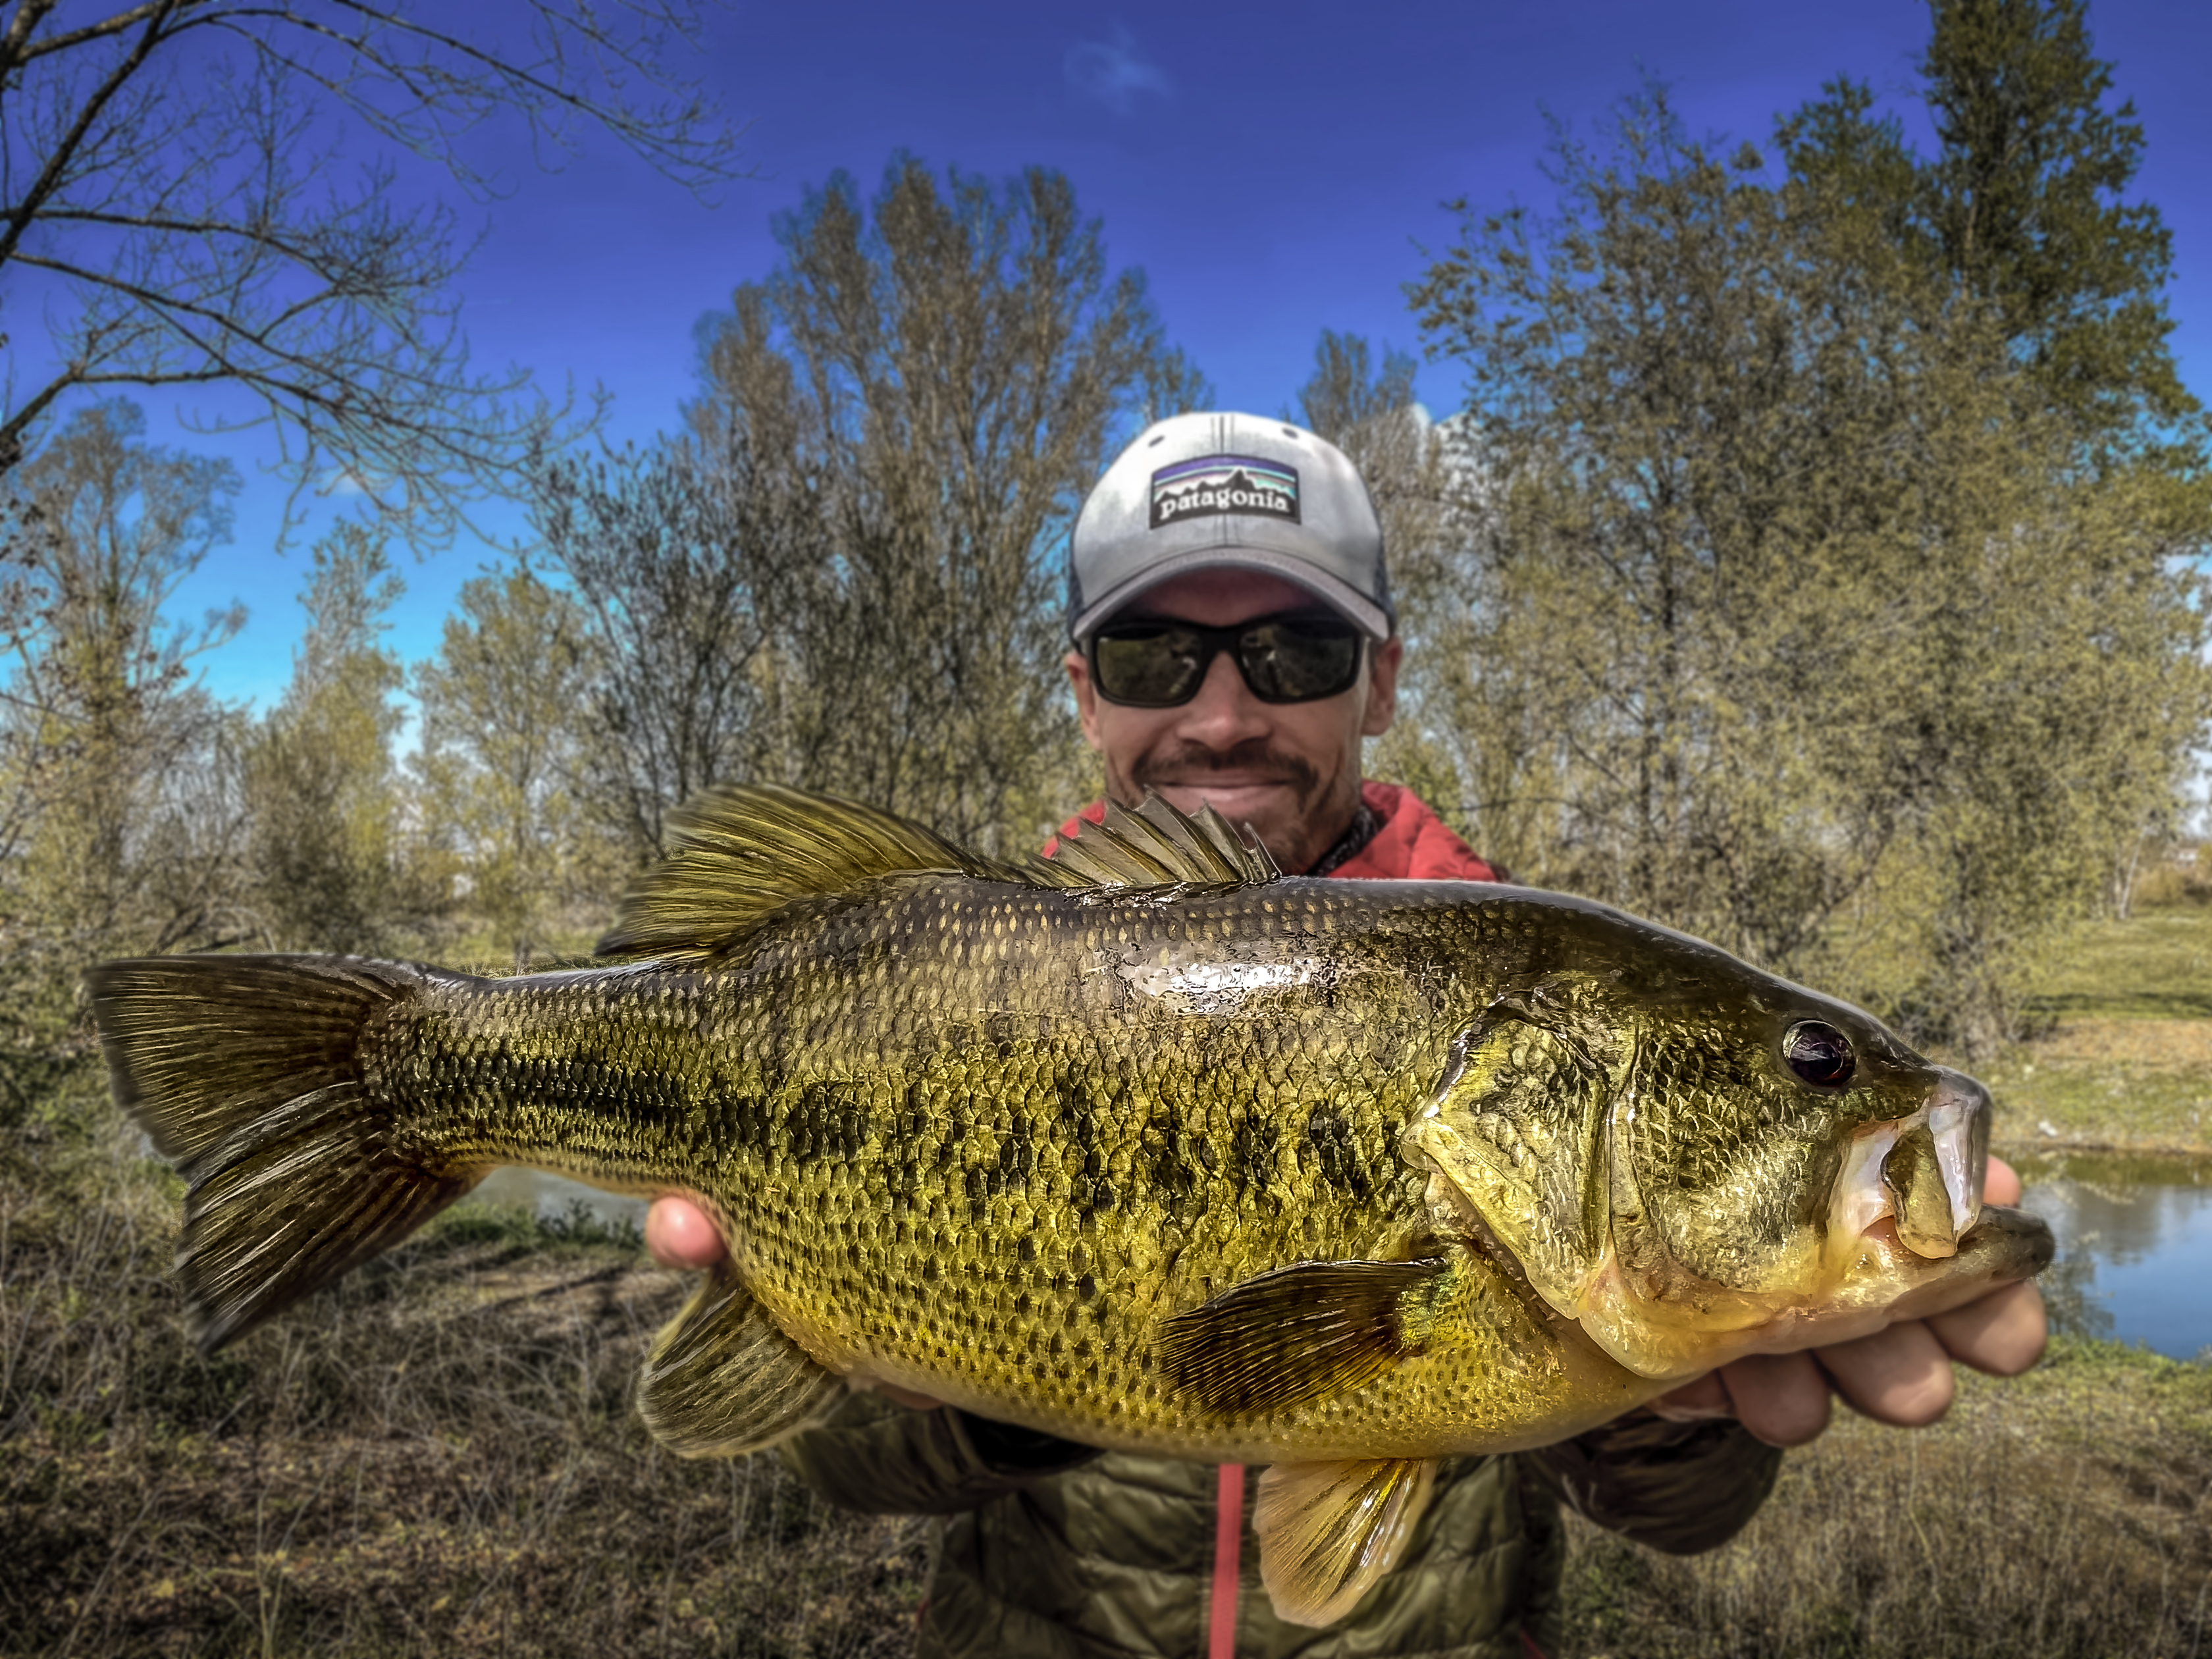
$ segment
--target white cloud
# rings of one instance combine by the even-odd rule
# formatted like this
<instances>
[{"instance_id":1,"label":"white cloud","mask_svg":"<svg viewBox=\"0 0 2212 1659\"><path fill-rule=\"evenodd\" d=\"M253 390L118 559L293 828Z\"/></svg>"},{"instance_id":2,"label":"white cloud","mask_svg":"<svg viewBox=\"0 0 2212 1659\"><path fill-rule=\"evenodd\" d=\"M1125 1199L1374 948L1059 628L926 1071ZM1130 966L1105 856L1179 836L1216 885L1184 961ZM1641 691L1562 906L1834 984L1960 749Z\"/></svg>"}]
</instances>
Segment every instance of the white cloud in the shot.
<instances>
[{"instance_id":1,"label":"white cloud","mask_svg":"<svg viewBox=\"0 0 2212 1659\"><path fill-rule=\"evenodd\" d=\"M1164 98L1171 94L1173 86L1162 69L1143 58L1127 28L1116 25L1109 41L1079 41L1066 52L1062 67L1070 85L1119 114L1127 114L1139 97L1147 94Z\"/></svg>"}]
</instances>

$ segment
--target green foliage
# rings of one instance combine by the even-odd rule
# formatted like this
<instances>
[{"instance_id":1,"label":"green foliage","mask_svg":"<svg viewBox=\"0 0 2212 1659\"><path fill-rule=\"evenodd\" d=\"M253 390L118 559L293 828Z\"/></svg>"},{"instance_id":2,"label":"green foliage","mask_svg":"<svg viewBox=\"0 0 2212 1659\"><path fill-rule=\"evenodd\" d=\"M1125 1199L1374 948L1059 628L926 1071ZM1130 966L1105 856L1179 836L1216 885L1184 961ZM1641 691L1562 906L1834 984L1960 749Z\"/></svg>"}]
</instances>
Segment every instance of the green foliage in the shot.
<instances>
[{"instance_id":1,"label":"green foliage","mask_svg":"<svg viewBox=\"0 0 2212 1659\"><path fill-rule=\"evenodd\" d=\"M244 620L240 609L209 616L198 627L172 624L164 610L181 583L229 532L228 497L238 486L229 465L146 445L139 411L119 401L82 410L14 477L20 505L0 557L0 998L9 1014L0 1035L0 1121L31 1135L76 1135L82 1097L96 1087L76 1018L76 974L99 957L204 945L234 937L242 923L233 721L192 683L192 659L228 641Z\"/></svg>"},{"instance_id":2,"label":"green foliage","mask_svg":"<svg viewBox=\"0 0 2212 1659\"><path fill-rule=\"evenodd\" d=\"M1910 149L1895 118L1879 116L1865 86L1841 78L1781 124L1778 137L1795 174L1848 195L1882 221L1897 256L1978 304L2011 359L2032 375L2041 398L2075 428L2099 464L2147 466L2181 489L2204 535L2206 436L2200 403L2183 385L2167 343L2173 328L2163 293L2171 271L2171 238L2155 204L2125 199L2141 166L2146 139L2131 101L2112 107L2112 64L2093 55L2085 0L1935 0L1931 37L1919 64L1922 99L1936 128L1936 152L1924 160Z\"/></svg>"},{"instance_id":3,"label":"green foliage","mask_svg":"<svg viewBox=\"0 0 2212 1659\"><path fill-rule=\"evenodd\" d=\"M570 781L574 775L588 659L583 617L574 600L520 568L503 575L475 578L461 590L459 614L447 619L438 657L416 668L415 688L421 708L421 748L414 760L433 832L456 856L471 908L485 916L511 947L518 970L547 940L554 911L590 858Z\"/></svg>"},{"instance_id":4,"label":"green foliage","mask_svg":"<svg viewBox=\"0 0 2212 1659\"><path fill-rule=\"evenodd\" d=\"M266 932L283 948L366 952L388 938L395 922L422 906L421 896L410 894L400 840L401 799L392 750L403 719L393 697L405 682L403 665L379 641L382 616L404 591L379 542L362 526L343 522L313 549L313 571L301 598L309 622L284 698L252 734L246 747L244 780L251 825L251 856Z\"/></svg>"},{"instance_id":5,"label":"green foliage","mask_svg":"<svg viewBox=\"0 0 2212 1659\"><path fill-rule=\"evenodd\" d=\"M704 392L690 416L703 465L724 467L749 490L779 492L791 532L760 594L774 609L758 668L767 775L834 790L914 815L987 852L1030 845L1063 815L1088 769L1059 671L1065 540L1076 507L1136 413L1162 413L1201 398L1204 383L1163 339L1139 272L1109 272L1098 225L1082 217L1066 178L1036 167L1000 185L897 159L867 209L842 174L777 223L786 263L765 284L738 290L731 313L704 331Z\"/></svg>"},{"instance_id":6,"label":"green foliage","mask_svg":"<svg viewBox=\"0 0 2212 1659\"><path fill-rule=\"evenodd\" d=\"M2100 903L2113 871L2173 808L2187 751L2209 709L2197 585L2151 480L2077 468L2075 434L1985 315L1905 258L1853 180L1815 169L1773 178L1747 148L1726 156L1687 138L1657 91L1625 106L1607 149L1559 140L1557 218L1463 210L1462 234L1415 294L1432 346L1463 365L1472 410L1455 440L1467 546L1430 613L1411 699L1428 744L1451 752L1476 836L1526 878L1595 894L1870 1002L1919 1034L1986 1056L2014 1031L2023 985L2056 931Z\"/></svg>"},{"instance_id":7,"label":"green foliage","mask_svg":"<svg viewBox=\"0 0 2212 1659\"><path fill-rule=\"evenodd\" d=\"M534 504L546 560L584 606L592 653L591 730L581 774L607 832L639 859L659 848L664 813L696 789L741 778L781 780L894 807L984 848L1033 845L1083 792L1086 763L1059 669L1064 538L1082 495L1131 422L1201 401L1205 382L1163 338L1138 272L1109 272L1097 223L1082 218L1066 179L1038 168L999 185L898 159L870 204L842 174L776 222L785 262L702 327L702 386L683 437L592 465L557 463L542 474Z\"/></svg>"}]
</instances>

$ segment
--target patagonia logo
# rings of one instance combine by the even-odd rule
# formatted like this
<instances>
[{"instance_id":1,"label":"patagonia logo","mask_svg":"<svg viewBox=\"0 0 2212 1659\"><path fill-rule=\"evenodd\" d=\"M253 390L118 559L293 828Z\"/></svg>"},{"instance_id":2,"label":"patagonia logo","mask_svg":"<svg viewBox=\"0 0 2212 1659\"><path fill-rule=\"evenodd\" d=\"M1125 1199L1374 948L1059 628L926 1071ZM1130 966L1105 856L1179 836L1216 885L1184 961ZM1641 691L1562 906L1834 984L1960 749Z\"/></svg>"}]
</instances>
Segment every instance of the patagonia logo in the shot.
<instances>
[{"instance_id":1,"label":"patagonia logo","mask_svg":"<svg viewBox=\"0 0 2212 1659\"><path fill-rule=\"evenodd\" d=\"M1249 514L1273 517L1295 523L1300 521L1298 474L1290 465L1252 457L1220 454L1191 460L1154 471L1151 483L1150 527L1158 528L1193 518L1226 514Z\"/></svg>"}]
</instances>

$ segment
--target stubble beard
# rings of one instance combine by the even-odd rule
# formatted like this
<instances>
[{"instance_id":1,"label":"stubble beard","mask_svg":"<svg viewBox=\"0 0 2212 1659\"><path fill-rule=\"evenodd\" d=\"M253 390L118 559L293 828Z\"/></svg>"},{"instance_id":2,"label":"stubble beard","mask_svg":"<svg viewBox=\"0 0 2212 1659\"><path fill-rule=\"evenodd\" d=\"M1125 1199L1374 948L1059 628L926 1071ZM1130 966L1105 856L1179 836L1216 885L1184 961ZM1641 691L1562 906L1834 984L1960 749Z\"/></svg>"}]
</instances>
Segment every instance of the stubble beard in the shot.
<instances>
[{"instance_id":1,"label":"stubble beard","mask_svg":"<svg viewBox=\"0 0 2212 1659\"><path fill-rule=\"evenodd\" d=\"M1276 781L1289 794L1260 814L1244 814L1249 822L1232 820L1237 829L1255 834L1285 872L1310 869L1343 830L1337 817L1348 820L1357 809L1357 782L1338 775L1326 778L1304 757L1269 746L1261 738L1217 752L1199 744L1170 740L1139 756L1123 775L1109 776L1109 792L1126 806L1140 805L1147 791L1205 792L1208 779L1233 771Z\"/></svg>"}]
</instances>

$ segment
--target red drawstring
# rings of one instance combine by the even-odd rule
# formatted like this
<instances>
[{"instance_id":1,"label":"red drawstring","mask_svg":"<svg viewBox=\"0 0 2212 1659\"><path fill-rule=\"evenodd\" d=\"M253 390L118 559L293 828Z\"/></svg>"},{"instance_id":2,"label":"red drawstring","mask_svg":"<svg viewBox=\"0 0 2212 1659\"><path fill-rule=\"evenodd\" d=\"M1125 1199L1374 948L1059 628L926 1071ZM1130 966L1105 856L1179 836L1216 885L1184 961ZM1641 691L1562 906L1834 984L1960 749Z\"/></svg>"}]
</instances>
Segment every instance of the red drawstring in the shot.
<instances>
[{"instance_id":1,"label":"red drawstring","mask_svg":"<svg viewBox=\"0 0 2212 1659\"><path fill-rule=\"evenodd\" d=\"M1241 1561L1244 1474L1243 1465L1223 1464L1218 1468L1217 1513L1214 1564L1210 1600L1208 1659L1234 1659Z\"/></svg>"}]
</instances>

